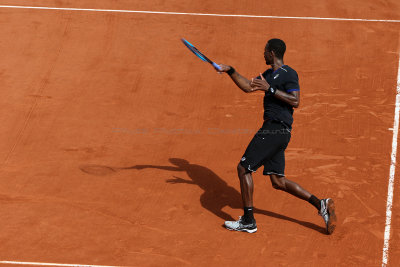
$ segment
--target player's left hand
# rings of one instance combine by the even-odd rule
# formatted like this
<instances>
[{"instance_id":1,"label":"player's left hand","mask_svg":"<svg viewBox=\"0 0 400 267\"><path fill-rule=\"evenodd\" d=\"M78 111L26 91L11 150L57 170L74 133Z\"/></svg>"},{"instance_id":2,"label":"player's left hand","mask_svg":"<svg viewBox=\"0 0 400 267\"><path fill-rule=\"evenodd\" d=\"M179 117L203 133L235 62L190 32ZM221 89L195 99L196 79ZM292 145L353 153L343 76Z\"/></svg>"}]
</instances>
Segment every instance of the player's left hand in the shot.
<instances>
[{"instance_id":1,"label":"player's left hand","mask_svg":"<svg viewBox=\"0 0 400 267\"><path fill-rule=\"evenodd\" d=\"M270 87L269 83L265 80L261 73L260 74L261 79L255 79L253 78L250 84L252 91L256 91L259 90L264 91L268 91Z\"/></svg>"}]
</instances>

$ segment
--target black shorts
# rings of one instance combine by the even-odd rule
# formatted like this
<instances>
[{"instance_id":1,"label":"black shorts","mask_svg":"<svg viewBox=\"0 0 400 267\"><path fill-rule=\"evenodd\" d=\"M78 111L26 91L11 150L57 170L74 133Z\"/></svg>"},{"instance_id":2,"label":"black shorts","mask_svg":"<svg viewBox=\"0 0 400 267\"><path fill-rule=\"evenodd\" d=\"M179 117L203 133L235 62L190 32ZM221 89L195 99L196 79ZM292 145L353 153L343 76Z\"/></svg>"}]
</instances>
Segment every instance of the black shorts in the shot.
<instances>
[{"instance_id":1,"label":"black shorts","mask_svg":"<svg viewBox=\"0 0 400 267\"><path fill-rule=\"evenodd\" d=\"M266 175L275 174L280 176L284 176L285 162L285 157L284 153L291 137L291 130L281 122L277 121L266 121L261 128L255 135L249 144L240 162L243 167L249 172L255 172L259 167L264 166L263 174Z\"/></svg>"}]
</instances>

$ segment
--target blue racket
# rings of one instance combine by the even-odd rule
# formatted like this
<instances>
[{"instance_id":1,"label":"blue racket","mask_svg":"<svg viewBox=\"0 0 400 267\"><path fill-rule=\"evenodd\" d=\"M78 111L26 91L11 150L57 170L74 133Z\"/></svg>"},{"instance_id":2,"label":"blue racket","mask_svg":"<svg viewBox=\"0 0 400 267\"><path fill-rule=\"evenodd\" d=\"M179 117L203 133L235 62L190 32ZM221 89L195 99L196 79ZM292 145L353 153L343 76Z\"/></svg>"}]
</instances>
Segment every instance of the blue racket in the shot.
<instances>
[{"instance_id":1,"label":"blue racket","mask_svg":"<svg viewBox=\"0 0 400 267\"><path fill-rule=\"evenodd\" d=\"M193 45L183 38L181 38L182 41L186 47L198 57L202 60L209 63L216 69L220 71L221 71L221 68L219 66L219 65L212 61L208 58L195 47Z\"/></svg>"}]
</instances>

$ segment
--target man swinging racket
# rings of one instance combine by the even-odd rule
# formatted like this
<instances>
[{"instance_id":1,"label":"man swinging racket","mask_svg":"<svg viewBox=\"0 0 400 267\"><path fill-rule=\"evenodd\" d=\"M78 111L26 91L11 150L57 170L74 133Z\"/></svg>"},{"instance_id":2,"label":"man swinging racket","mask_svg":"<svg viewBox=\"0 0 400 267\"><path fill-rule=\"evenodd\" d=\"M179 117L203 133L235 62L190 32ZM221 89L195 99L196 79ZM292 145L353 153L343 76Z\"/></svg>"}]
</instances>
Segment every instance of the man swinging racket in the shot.
<instances>
[{"instance_id":1,"label":"man swinging racket","mask_svg":"<svg viewBox=\"0 0 400 267\"><path fill-rule=\"evenodd\" d=\"M333 200L329 198L320 200L296 183L287 179L284 174L285 162L284 152L291 138L291 128L293 120L293 108L299 107L300 97L300 90L297 72L288 66L284 65L283 58L286 48L285 43L279 39L272 39L267 42L264 53L264 57L267 65L272 65L264 73L250 81L238 73L233 67L218 63L220 73L226 72L238 87L245 92L249 93L260 90L265 91L264 102L264 121L262 127L255 135L249 144L237 167L244 210L244 215L240 217L238 221L225 221L226 229L253 233L257 231L256 221L253 215L253 182L252 175L259 167L264 166L263 175L269 175L273 188L287 192L312 204L325 221L327 233L332 234L336 225L336 218Z\"/></svg>"}]
</instances>

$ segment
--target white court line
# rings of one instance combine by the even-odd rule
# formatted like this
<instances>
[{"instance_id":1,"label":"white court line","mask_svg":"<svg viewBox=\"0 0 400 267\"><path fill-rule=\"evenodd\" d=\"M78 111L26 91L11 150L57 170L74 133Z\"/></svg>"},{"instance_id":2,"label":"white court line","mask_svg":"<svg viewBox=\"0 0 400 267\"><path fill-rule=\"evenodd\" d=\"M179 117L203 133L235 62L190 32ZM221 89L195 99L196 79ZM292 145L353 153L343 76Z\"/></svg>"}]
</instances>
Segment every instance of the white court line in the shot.
<instances>
[{"instance_id":1,"label":"white court line","mask_svg":"<svg viewBox=\"0 0 400 267\"><path fill-rule=\"evenodd\" d=\"M96 265L90 265L72 264L68 264L50 263L30 262L9 261L0 261L0 264L4 264L21 265L25 265L44 266L55 266L74 267L122 267L120 266L114 266Z\"/></svg>"},{"instance_id":2,"label":"white court line","mask_svg":"<svg viewBox=\"0 0 400 267\"><path fill-rule=\"evenodd\" d=\"M108 12L131 13L154 14L179 15L206 16L227 17L255 18L283 19L313 20L319 20L342 21L350 21L373 22L398 23L400 23L400 20L369 19L345 18L338 18L316 17L307 17L285 16L249 15L221 14L195 13L174 12L152 11L128 10L101 9L74 8L47 7L22 6L18 6L0 5L0 8L28 9L49 10L79 11L102 12Z\"/></svg>"},{"instance_id":3,"label":"white court line","mask_svg":"<svg viewBox=\"0 0 400 267\"><path fill-rule=\"evenodd\" d=\"M382 262L382 267L387 266L389 254L388 255L389 249L390 235L391 225L392 209L394 186L395 171L396 165L397 144L399 125L400 98L400 51L399 53L399 60L397 82L397 90L395 108L395 112L393 128L392 148L391 159L390 171L388 187L388 191L386 213L386 219L384 237L383 255Z\"/></svg>"}]
</instances>

